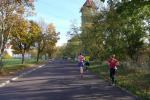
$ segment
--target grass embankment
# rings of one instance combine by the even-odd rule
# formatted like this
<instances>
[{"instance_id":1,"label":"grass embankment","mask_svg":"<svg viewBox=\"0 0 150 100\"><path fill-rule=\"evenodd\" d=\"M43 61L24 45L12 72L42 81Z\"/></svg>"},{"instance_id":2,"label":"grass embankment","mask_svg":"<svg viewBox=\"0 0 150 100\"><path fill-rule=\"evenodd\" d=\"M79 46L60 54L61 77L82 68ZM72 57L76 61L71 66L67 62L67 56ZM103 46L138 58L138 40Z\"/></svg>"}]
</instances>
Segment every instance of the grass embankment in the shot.
<instances>
[{"instance_id":1,"label":"grass embankment","mask_svg":"<svg viewBox=\"0 0 150 100\"><path fill-rule=\"evenodd\" d=\"M0 74L1 76L6 75L14 74L15 73L24 69L34 67L37 65L39 65L43 63L45 63L45 61L42 61L42 60L37 63L35 59L26 59L24 64L21 64L21 59L3 59L3 67Z\"/></svg>"},{"instance_id":2,"label":"grass embankment","mask_svg":"<svg viewBox=\"0 0 150 100\"><path fill-rule=\"evenodd\" d=\"M126 68L121 66L118 68L117 75L117 85L121 87L121 88L125 88L127 90L131 92L135 95L137 96L142 100L150 100L150 69L148 68ZM96 74L101 78L103 78L103 79L108 81L109 79L109 70L107 65L105 64L101 64L103 65L91 65L89 68L92 72Z\"/></svg>"}]
</instances>

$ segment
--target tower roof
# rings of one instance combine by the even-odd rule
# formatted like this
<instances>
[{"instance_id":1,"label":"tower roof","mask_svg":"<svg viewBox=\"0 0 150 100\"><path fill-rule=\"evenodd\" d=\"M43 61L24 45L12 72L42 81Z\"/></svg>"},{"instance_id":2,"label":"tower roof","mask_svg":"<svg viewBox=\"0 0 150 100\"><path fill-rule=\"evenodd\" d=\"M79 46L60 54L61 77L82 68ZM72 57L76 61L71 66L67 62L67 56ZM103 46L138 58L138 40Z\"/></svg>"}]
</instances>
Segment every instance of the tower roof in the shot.
<instances>
[{"instance_id":1,"label":"tower roof","mask_svg":"<svg viewBox=\"0 0 150 100\"><path fill-rule=\"evenodd\" d=\"M82 12L84 6L85 7L89 7L96 8L95 4L93 0L86 0L86 1L83 5L80 11Z\"/></svg>"},{"instance_id":2,"label":"tower roof","mask_svg":"<svg viewBox=\"0 0 150 100\"><path fill-rule=\"evenodd\" d=\"M86 1L83 6L92 6L93 2L93 0L86 0Z\"/></svg>"}]
</instances>

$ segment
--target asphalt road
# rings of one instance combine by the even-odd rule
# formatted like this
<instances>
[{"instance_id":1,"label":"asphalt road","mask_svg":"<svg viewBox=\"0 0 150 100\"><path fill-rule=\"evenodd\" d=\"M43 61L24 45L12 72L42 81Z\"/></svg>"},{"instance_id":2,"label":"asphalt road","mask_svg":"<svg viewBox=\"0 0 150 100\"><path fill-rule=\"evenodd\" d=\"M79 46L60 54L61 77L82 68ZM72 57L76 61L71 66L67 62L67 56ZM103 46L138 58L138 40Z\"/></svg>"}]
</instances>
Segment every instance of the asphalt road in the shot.
<instances>
[{"instance_id":1,"label":"asphalt road","mask_svg":"<svg viewBox=\"0 0 150 100\"><path fill-rule=\"evenodd\" d=\"M55 61L48 64L43 67L36 70L22 77L17 80L12 82L4 87L0 88L0 100L136 100L135 97L120 89L116 87L112 86L111 86L106 82L100 79L91 73L90 72L86 72L84 78L82 79L80 78L79 73L79 68L74 64L70 63L66 61L62 61L58 60L60 61Z\"/></svg>"}]
</instances>

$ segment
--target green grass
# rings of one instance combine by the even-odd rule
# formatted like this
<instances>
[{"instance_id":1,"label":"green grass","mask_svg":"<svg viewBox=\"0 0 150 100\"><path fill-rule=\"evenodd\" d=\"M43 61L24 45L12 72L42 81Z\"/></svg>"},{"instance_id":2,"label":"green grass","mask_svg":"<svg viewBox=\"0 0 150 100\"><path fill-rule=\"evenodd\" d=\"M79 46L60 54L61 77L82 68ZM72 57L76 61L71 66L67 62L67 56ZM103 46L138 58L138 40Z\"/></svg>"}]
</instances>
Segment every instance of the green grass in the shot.
<instances>
[{"instance_id":1,"label":"green grass","mask_svg":"<svg viewBox=\"0 0 150 100\"><path fill-rule=\"evenodd\" d=\"M3 59L3 62L4 66L8 65L12 65L21 64L21 59Z\"/></svg>"},{"instance_id":2,"label":"green grass","mask_svg":"<svg viewBox=\"0 0 150 100\"><path fill-rule=\"evenodd\" d=\"M4 66L7 65L12 65L21 64L22 62L22 60L20 59L3 59L3 62ZM34 59L25 59L25 63L24 61L25 65L27 63L28 64L32 64L36 63L36 60Z\"/></svg>"},{"instance_id":3,"label":"green grass","mask_svg":"<svg viewBox=\"0 0 150 100\"><path fill-rule=\"evenodd\" d=\"M120 66L118 69L117 74L117 82L118 86L119 86L126 89L130 91L134 94L138 96L141 100L150 100L150 69L146 68L145 69L143 68L136 68L132 69L126 68ZM93 65L88 68L92 71L92 72L96 74L100 77L108 81L109 79L109 70L107 65L105 64L101 64L103 65Z\"/></svg>"},{"instance_id":4,"label":"green grass","mask_svg":"<svg viewBox=\"0 0 150 100\"><path fill-rule=\"evenodd\" d=\"M14 73L24 69L27 68L35 66L35 65L45 63L45 61L44 60L40 60L37 64L36 59L25 59L25 60L24 64L21 64L22 60L20 59L3 59L3 66L0 74L3 75L9 75L10 73Z\"/></svg>"},{"instance_id":5,"label":"green grass","mask_svg":"<svg viewBox=\"0 0 150 100\"><path fill-rule=\"evenodd\" d=\"M2 68L0 74L0 76L3 76L15 74L15 73L20 71L26 68L32 67L35 65L33 64L18 64L14 65L4 65L6 66Z\"/></svg>"}]
</instances>

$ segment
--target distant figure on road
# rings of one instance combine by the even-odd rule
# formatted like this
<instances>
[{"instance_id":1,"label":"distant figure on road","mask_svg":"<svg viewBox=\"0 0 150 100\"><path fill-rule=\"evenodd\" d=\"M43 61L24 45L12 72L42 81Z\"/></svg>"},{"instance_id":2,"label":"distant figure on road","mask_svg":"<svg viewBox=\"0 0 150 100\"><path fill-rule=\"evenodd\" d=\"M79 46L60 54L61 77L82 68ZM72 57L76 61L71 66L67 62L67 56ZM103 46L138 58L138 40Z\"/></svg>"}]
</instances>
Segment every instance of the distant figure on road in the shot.
<instances>
[{"instance_id":1,"label":"distant figure on road","mask_svg":"<svg viewBox=\"0 0 150 100\"><path fill-rule=\"evenodd\" d=\"M112 83L113 87L115 84L115 80L116 82L115 77L116 71L119 64L119 61L115 58L115 54L113 54L108 60L107 62L109 67L110 72L110 76Z\"/></svg>"},{"instance_id":2,"label":"distant figure on road","mask_svg":"<svg viewBox=\"0 0 150 100\"><path fill-rule=\"evenodd\" d=\"M80 68L80 73L82 79L83 77L83 70L85 57L80 53L78 57L78 65Z\"/></svg>"},{"instance_id":3,"label":"distant figure on road","mask_svg":"<svg viewBox=\"0 0 150 100\"><path fill-rule=\"evenodd\" d=\"M89 60L90 62L90 56L85 56L85 70L88 70L88 66L90 66Z\"/></svg>"}]
</instances>

